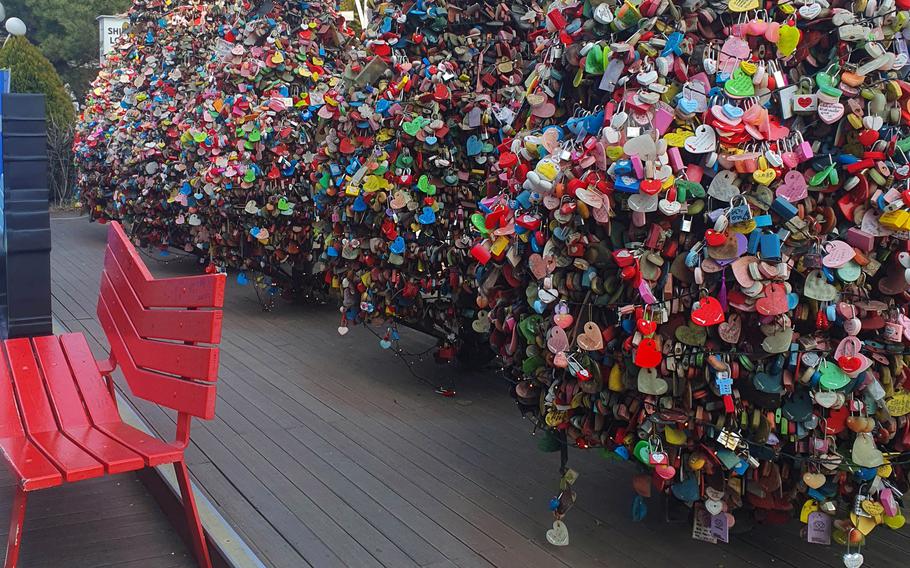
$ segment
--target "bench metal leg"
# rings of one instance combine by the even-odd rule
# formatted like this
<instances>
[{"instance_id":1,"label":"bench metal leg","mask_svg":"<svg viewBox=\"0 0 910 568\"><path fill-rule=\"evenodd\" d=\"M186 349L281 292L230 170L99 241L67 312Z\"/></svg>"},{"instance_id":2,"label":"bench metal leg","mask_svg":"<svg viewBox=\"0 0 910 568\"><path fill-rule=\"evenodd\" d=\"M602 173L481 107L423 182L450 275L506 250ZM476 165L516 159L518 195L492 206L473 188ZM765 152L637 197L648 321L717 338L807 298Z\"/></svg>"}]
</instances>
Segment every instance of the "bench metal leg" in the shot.
<instances>
[{"instance_id":1,"label":"bench metal leg","mask_svg":"<svg viewBox=\"0 0 910 568\"><path fill-rule=\"evenodd\" d=\"M185 461L173 463L181 492L189 533L192 540L197 561L201 568L212 568L211 561L203 529L194 498L190 476Z\"/></svg>"},{"instance_id":2,"label":"bench metal leg","mask_svg":"<svg viewBox=\"0 0 910 568\"><path fill-rule=\"evenodd\" d=\"M5 568L15 568L17 564L26 510L27 492L17 486L12 506L10 529L6 554L5 564Z\"/></svg>"}]
</instances>

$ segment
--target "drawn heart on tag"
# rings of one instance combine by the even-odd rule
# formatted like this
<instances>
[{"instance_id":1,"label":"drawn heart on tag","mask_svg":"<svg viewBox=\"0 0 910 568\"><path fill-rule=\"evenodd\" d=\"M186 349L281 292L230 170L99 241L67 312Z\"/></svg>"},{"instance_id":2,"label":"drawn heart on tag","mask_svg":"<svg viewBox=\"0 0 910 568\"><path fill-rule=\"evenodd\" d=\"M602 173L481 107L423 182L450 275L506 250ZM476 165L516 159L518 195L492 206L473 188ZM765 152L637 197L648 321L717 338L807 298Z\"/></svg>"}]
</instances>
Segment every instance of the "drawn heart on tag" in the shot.
<instances>
[{"instance_id":1,"label":"drawn heart on tag","mask_svg":"<svg viewBox=\"0 0 910 568\"><path fill-rule=\"evenodd\" d=\"M643 338L640 342L637 348L634 360L635 365L642 368L656 368L662 361L662 354L658 347L657 342L652 338Z\"/></svg>"},{"instance_id":2,"label":"drawn heart on tag","mask_svg":"<svg viewBox=\"0 0 910 568\"><path fill-rule=\"evenodd\" d=\"M691 315L692 322L701 327L707 327L719 324L725 321L725 317L722 306L718 300L710 296L706 296L698 300L694 306Z\"/></svg>"},{"instance_id":3,"label":"drawn heart on tag","mask_svg":"<svg viewBox=\"0 0 910 568\"><path fill-rule=\"evenodd\" d=\"M549 329L547 336L547 348L554 354L565 351L569 346L569 341L565 331L560 327L556 326Z\"/></svg>"},{"instance_id":4,"label":"drawn heart on tag","mask_svg":"<svg viewBox=\"0 0 910 568\"><path fill-rule=\"evenodd\" d=\"M546 532L546 538L549 543L555 546L567 546L569 543L569 534L566 526L560 519L553 522L552 528Z\"/></svg>"},{"instance_id":5,"label":"drawn heart on tag","mask_svg":"<svg viewBox=\"0 0 910 568\"><path fill-rule=\"evenodd\" d=\"M823 486L826 482L826 478L823 474L819 473L805 472L802 477L803 482L809 487L813 489L817 489Z\"/></svg>"},{"instance_id":6,"label":"drawn heart on tag","mask_svg":"<svg viewBox=\"0 0 910 568\"><path fill-rule=\"evenodd\" d=\"M709 185L707 192L710 196L721 201L728 202L740 194L739 188L736 184L737 178L737 173L729 170L723 170L716 175Z\"/></svg>"},{"instance_id":7,"label":"drawn heart on tag","mask_svg":"<svg viewBox=\"0 0 910 568\"><path fill-rule=\"evenodd\" d=\"M732 344L737 344L740 338L742 327L742 322L738 313L732 313L727 319L727 321L720 323L718 327L718 333L721 339L727 343Z\"/></svg>"},{"instance_id":8,"label":"drawn heart on tag","mask_svg":"<svg viewBox=\"0 0 910 568\"><path fill-rule=\"evenodd\" d=\"M826 102L820 102L817 108L817 112L822 121L828 124L832 124L843 117L845 109L843 104L839 102L832 103ZM812 5L818 7L817 3Z\"/></svg>"},{"instance_id":9,"label":"drawn heart on tag","mask_svg":"<svg viewBox=\"0 0 910 568\"><path fill-rule=\"evenodd\" d=\"M775 193L778 197L782 197L791 203L795 203L804 199L808 196L808 186L804 177L799 171L791 170L784 175L783 182L776 188Z\"/></svg>"},{"instance_id":10,"label":"drawn heart on tag","mask_svg":"<svg viewBox=\"0 0 910 568\"><path fill-rule=\"evenodd\" d=\"M706 499L704 503L705 508L713 517L723 512L723 508L724 504L723 501L708 499Z\"/></svg>"},{"instance_id":11,"label":"drawn heart on tag","mask_svg":"<svg viewBox=\"0 0 910 568\"><path fill-rule=\"evenodd\" d=\"M821 270L816 269L810 272L806 277L804 288L804 295L809 298L820 301L834 301L837 295L837 289L832 285L827 282L825 277Z\"/></svg>"},{"instance_id":12,"label":"drawn heart on tag","mask_svg":"<svg viewBox=\"0 0 910 568\"><path fill-rule=\"evenodd\" d=\"M597 351L603 348L603 338L600 330L596 323L592 322L587 322L584 326L583 333L578 336L576 340L577 343L580 348L586 351Z\"/></svg>"},{"instance_id":13,"label":"drawn heart on tag","mask_svg":"<svg viewBox=\"0 0 910 568\"><path fill-rule=\"evenodd\" d=\"M767 316L774 316L783 314L789 311L788 300L786 289L783 283L777 282L771 282L764 287L763 296L756 301L756 309L758 313Z\"/></svg>"},{"instance_id":14,"label":"drawn heart on tag","mask_svg":"<svg viewBox=\"0 0 910 568\"><path fill-rule=\"evenodd\" d=\"M716 134L713 128L706 124L702 124L696 128L693 135L686 139L684 148L691 153L700 154L709 153L715 151L716 147Z\"/></svg>"}]
</instances>

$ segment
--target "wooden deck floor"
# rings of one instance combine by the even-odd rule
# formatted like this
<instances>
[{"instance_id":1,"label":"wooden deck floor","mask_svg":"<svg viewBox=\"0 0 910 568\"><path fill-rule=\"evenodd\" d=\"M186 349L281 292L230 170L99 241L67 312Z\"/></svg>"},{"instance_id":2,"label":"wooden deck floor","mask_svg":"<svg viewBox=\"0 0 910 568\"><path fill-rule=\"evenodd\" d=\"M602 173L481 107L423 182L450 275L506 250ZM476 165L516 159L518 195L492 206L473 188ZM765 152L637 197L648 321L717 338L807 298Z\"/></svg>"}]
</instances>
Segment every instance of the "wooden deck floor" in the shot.
<instances>
[{"instance_id":1,"label":"wooden deck floor","mask_svg":"<svg viewBox=\"0 0 910 568\"><path fill-rule=\"evenodd\" d=\"M57 568L70 567L93 568L107 567L132 568L188 568L196 565L184 544L151 496L134 474L121 474L62 486L33 493L29 497L19 564L20 568ZM0 510L4 516L9 514L14 487L4 472L0 486Z\"/></svg>"},{"instance_id":2,"label":"wooden deck floor","mask_svg":"<svg viewBox=\"0 0 910 568\"><path fill-rule=\"evenodd\" d=\"M582 474L576 486L581 498L568 517L571 545L562 549L550 546L543 537L551 518L546 504L557 488L558 455L540 453L500 380L488 374L457 375L458 397L445 399L417 380L365 330L355 328L344 338L337 335L338 312L328 307L286 305L272 313L263 313L251 287L240 287L230 278L227 295L217 419L195 426L189 460L194 479L268 566L298 568L303 566L388 567L456 567L797 566L804 568L841 565L842 550L801 543L796 528L761 527L725 546L693 542L688 524L665 525L657 499L652 499L650 516L642 523L630 522L630 466L605 463L596 453L573 452L569 463ZM88 224L84 219L53 219L53 282L55 315L73 330L85 331L96 349L104 339L94 314L106 227ZM910 546L908 534L879 529L865 552L868 567L905 565ZM139 400L135 405L147 421L165 437L174 435L174 416ZM164 264L148 261L156 275L187 274L199 269L187 261ZM427 360L417 370L443 384L451 372ZM403 332L405 347L417 353L432 343L414 332Z\"/></svg>"}]
</instances>

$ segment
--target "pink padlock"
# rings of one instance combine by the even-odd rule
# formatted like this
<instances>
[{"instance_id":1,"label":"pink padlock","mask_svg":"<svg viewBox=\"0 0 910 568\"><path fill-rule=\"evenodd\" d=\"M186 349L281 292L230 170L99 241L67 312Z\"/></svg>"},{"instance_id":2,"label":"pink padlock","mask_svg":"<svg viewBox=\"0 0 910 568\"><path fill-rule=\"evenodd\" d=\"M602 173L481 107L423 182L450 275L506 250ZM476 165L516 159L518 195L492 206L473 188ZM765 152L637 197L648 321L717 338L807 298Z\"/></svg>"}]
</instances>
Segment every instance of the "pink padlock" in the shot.
<instances>
[{"instance_id":1,"label":"pink padlock","mask_svg":"<svg viewBox=\"0 0 910 568\"><path fill-rule=\"evenodd\" d=\"M644 179L644 171L643 164L640 157L636 155L632 155L630 159L633 169L638 179Z\"/></svg>"},{"instance_id":2,"label":"pink padlock","mask_svg":"<svg viewBox=\"0 0 910 568\"><path fill-rule=\"evenodd\" d=\"M669 163L674 173L678 173L684 168L684 164L682 160L681 155L679 148L675 147L669 147L667 152Z\"/></svg>"},{"instance_id":3,"label":"pink padlock","mask_svg":"<svg viewBox=\"0 0 910 568\"><path fill-rule=\"evenodd\" d=\"M700 183L704 176L704 172L703 168L699 165L693 163L689 163L686 167L685 171L687 179L693 182Z\"/></svg>"},{"instance_id":4,"label":"pink padlock","mask_svg":"<svg viewBox=\"0 0 910 568\"><path fill-rule=\"evenodd\" d=\"M658 106L653 118L653 125L658 132L662 135L664 134L672 123L675 117L673 108L666 104L661 102Z\"/></svg>"},{"instance_id":5,"label":"pink padlock","mask_svg":"<svg viewBox=\"0 0 910 568\"><path fill-rule=\"evenodd\" d=\"M808 161L814 157L814 153L811 146L803 137L801 133L797 131L796 134L800 142L795 146L795 151L801 162Z\"/></svg>"}]
</instances>

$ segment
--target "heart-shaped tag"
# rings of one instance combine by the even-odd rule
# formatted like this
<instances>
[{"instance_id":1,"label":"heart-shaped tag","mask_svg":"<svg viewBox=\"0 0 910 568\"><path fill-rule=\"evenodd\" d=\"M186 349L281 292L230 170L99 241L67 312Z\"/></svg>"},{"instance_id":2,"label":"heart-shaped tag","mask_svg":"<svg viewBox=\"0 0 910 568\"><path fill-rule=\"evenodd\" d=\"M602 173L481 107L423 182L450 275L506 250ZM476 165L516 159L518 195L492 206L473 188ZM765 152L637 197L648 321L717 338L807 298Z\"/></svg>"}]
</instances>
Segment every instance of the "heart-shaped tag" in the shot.
<instances>
[{"instance_id":1,"label":"heart-shaped tag","mask_svg":"<svg viewBox=\"0 0 910 568\"><path fill-rule=\"evenodd\" d=\"M809 487L813 489L817 489L823 486L826 482L826 478L823 474L819 473L805 472L802 477L804 483Z\"/></svg>"},{"instance_id":2,"label":"heart-shaped tag","mask_svg":"<svg viewBox=\"0 0 910 568\"><path fill-rule=\"evenodd\" d=\"M857 433L852 447L851 458L854 463L862 467L875 468L884 464L884 458L882 453L876 446L872 435L868 433Z\"/></svg>"},{"instance_id":3,"label":"heart-shaped tag","mask_svg":"<svg viewBox=\"0 0 910 568\"><path fill-rule=\"evenodd\" d=\"M840 119L844 114L845 109L843 104L839 102L820 102L818 105L817 112L822 121L828 124L832 124Z\"/></svg>"},{"instance_id":4,"label":"heart-shaped tag","mask_svg":"<svg viewBox=\"0 0 910 568\"><path fill-rule=\"evenodd\" d=\"M691 321L697 325L703 327L707 327L719 324L725 321L725 316L722 306L718 300L710 296L706 296L698 300L693 306L691 314Z\"/></svg>"},{"instance_id":5,"label":"heart-shaped tag","mask_svg":"<svg viewBox=\"0 0 910 568\"><path fill-rule=\"evenodd\" d=\"M588 322L584 325L583 332L577 337L576 341L579 347L586 351L597 351L603 349L603 337L601 331L595 322Z\"/></svg>"},{"instance_id":6,"label":"heart-shaped tag","mask_svg":"<svg viewBox=\"0 0 910 568\"><path fill-rule=\"evenodd\" d=\"M547 331L547 348L554 354L567 350L569 346L569 341L566 333L562 327L554 326Z\"/></svg>"},{"instance_id":7,"label":"heart-shaped tag","mask_svg":"<svg viewBox=\"0 0 910 568\"><path fill-rule=\"evenodd\" d=\"M783 182L776 188L775 193L777 196L782 197L791 203L795 203L804 199L808 196L808 185L803 174L798 171L792 170L784 174Z\"/></svg>"},{"instance_id":8,"label":"heart-shaped tag","mask_svg":"<svg viewBox=\"0 0 910 568\"><path fill-rule=\"evenodd\" d=\"M638 373L637 388L639 392L649 395L658 396L665 394L668 389L668 385L667 381L659 377L656 368L641 368Z\"/></svg>"},{"instance_id":9,"label":"heart-shaped tag","mask_svg":"<svg viewBox=\"0 0 910 568\"><path fill-rule=\"evenodd\" d=\"M718 327L718 334L723 341L730 344L737 344L740 338L742 327L742 321L738 313L732 313L727 317L727 321L720 323Z\"/></svg>"},{"instance_id":10,"label":"heart-shaped tag","mask_svg":"<svg viewBox=\"0 0 910 568\"><path fill-rule=\"evenodd\" d=\"M641 340L636 350L634 362L638 367L647 368L654 368L661 364L662 358L662 354L656 342L653 338L648 337Z\"/></svg>"},{"instance_id":11,"label":"heart-shaped tag","mask_svg":"<svg viewBox=\"0 0 910 568\"><path fill-rule=\"evenodd\" d=\"M789 311L788 297L785 285L779 282L771 282L764 286L763 296L756 301L755 305L758 313L767 316L775 316L783 314Z\"/></svg>"},{"instance_id":12,"label":"heart-shaped tag","mask_svg":"<svg viewBox=\"0 0 910 568\"><path fill-rule=\"evenodd\" d=\"M707 192L710 196L721 201L728 202L735 197L740 195L740 191L737 182L737 176L736 172L728 170L722 170L714 177L709 186Z\"/></svg>"},{"instance_id":13,"label":"heart-shaped tag","mask_svg":"<svg viewBox=\"0 0 910 568\"><path fill-rule=\"evenodd\" d=\"M693 135L686 139L684 147L687 151L696 154L701 154L713 152L716 148L716 133L713 128L706 124L702 124L696 128Z\"/></svg>"},{"instance_id":14,"label":"heart-shaped tag","mask_svg":"<svg viewBox=\"0 0 910 568\"><path fill-rule=\"evenodd\" d=\"M704 503L705 508L713 517L723 512L724 505L723 501L710 499L706 499Z\"/></svg>"},{"instance_id":15,"label":"heart-shaped tag","mask_svg":"<svg viewBox=\"0 0 910 568\"><path fill-rule=\"evenodd\" d=\"M829 302L834 300L837 296L837 289L832 285L828 283L823 272L817 269L810 272L806 277L804 288L804 295L809 298L816 300Z\"/></svg>"},{"instance_id":16,"label":"heart-shaped tag","mask_svg":"<svg viewBox=\"0 0 910 568\"><path fill-rule=\"evenodd\" d=\"M569 543L569 534L566 526L560 519L553 522L552 528L546 532L546 538L549 543L555 546L567 546Z\"/></svg>"}]
</instances>

